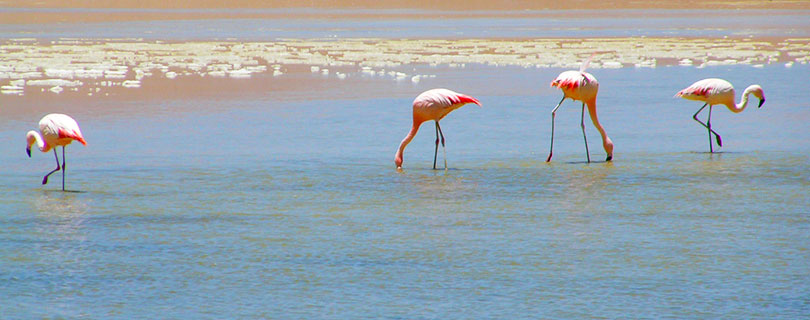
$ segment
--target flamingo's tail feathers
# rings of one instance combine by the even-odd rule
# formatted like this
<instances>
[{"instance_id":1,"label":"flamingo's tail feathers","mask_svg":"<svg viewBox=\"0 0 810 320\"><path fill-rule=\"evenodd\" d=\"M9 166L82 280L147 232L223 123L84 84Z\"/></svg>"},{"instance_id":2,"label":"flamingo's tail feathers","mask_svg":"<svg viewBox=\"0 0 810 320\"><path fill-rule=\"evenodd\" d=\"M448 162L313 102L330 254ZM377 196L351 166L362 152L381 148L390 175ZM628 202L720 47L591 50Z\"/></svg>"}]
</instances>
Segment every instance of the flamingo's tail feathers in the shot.
<instances>
[{"instance_id":1,"label":"flamingo's tail feathers","mask_svg":"<svg viewBox=\"0 0 810 320\"><path fill-rule=\"evenodd\" d=\"M70 138L75 140L78 141L84 145L86 145L87 144L81 133L73 130L70 130L60 129L58 133L59 138Z\"/></svg>"},{"instance_id":2,"label":"flamingo's tail feathers","mask_svg":"<svg viewBox=\"0 0 810 320\"><path fill-rule=\"evenodd\" d=\"M561 89L573 89L578 88L580 84L579 81L575 81L574 79L570 79L562 77L562 78L555 79L555 80L551 82L551 87L557 87Z\"/></svg>"},{"instance_id":3,"label":"flamingo's tail feathers","mask_svg":"<svg viewBox=\"0 0 810 320\"><path fill-rule=\"evenodd\" d=\"M457 97L459 99L459 103L473 103L480 106L482 105L479 100L476 99L470 96L462 94L458 94Z\"/></svg>"}]
</instances>

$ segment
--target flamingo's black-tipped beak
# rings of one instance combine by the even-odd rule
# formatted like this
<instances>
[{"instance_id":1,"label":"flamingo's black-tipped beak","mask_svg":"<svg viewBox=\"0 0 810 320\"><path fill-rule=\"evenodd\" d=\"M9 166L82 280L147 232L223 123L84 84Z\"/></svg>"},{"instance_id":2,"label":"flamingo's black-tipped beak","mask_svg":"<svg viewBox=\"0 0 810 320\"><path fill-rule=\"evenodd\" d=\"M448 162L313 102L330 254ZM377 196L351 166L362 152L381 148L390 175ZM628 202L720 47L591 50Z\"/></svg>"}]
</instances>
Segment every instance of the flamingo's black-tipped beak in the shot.
<instances>
[{"instance_id":1,"label":"flamingo's black-tipped beak","mask_svg":"<svg viewBox=\"0 0 810 320\"><path fill-rule=\"evenodd\" d=\"M27 149L26 147L26 153L30 159L31 155L31 151L29 146Z\"/></svg>"},{"instance_id":2,"label":"flamingo's black-tipped beak","mask_svg":"<svg viewBox=\"0 0 810 320\"><path fill-rule=\"evenodd\" d=\"M758 108L762 108L761 107L764 103L765 102L765 98L763 96L762 100L761 98L758 106Z\"/></svg>"},{"instance_id":3,"label":"flamingo's black-tipped beak","mask_svg":"<svg viewBox=\"0 0 810 320\"><path fill-rule=\"evenodd\" d=\"M612 161L612 157L613 159L612 155L609 155L607 156L605 161L607 162Z\"/></svg>"}]
</instances>

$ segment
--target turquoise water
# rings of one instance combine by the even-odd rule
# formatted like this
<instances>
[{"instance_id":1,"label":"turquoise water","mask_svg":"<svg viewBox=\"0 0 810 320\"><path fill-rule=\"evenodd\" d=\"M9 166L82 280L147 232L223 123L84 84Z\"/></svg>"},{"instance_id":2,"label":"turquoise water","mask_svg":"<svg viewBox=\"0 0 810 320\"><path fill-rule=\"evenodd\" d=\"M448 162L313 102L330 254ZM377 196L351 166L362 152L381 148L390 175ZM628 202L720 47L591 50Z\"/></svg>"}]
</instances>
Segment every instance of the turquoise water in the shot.
<instances>
[{"instance_id":1,"label":"turquoise water","mask_svg":"<svg viewBox=\"0 0 810 320\"><path fill-rule=\"evenodd\" d=\"M788 69L780 66L733 67L590 70L600 80L599 116L616 145L615 161L586 164L579 123L579 105L567 101L558 113L554 161L546 163L551 111L561 94L547 85L561 70L470 66L466 69L434 70L438 76L418 83L348 80L307 93L257 92L240 93L214 92L186 99L102 98L76 103L67 98L30 101L31 109L0 117L0 279L0 314L12 318L280 318L498 319L507 318L733 318L794 319L810 317L810 163L807 127L810 93L802 81L810 70L801 64ZM671 97L692 81L711 76L727 78L740 89L754 80L765 88L767 104L736 115L720 107L713 112L713 126L723 137L722 153L708 154L706 132L690 118L701 104ZM450 170L431 170L434 135L428 123L406 150L404 170L397 173L392 160L397 146L409 129L412 97L432 87L448 87L477 97L484 105L461 107L442 121ZM89 144L68 146L68 192L59 192L59 175L42 187L39 179L54 166L51 154L24 155L24 137L46 111L70 112L79 122ZM605 159L596 130L587 124L592 159Z\"/></svg>"}]
</instances>

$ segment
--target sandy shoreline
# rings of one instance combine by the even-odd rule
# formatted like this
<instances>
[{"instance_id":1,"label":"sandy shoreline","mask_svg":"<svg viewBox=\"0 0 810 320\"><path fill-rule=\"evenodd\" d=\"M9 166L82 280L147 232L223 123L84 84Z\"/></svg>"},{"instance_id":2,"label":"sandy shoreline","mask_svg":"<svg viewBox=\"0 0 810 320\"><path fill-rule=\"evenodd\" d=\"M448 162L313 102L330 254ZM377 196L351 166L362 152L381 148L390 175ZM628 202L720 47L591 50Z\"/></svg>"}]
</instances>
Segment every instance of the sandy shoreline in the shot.
<instances>
[{"instance_id":1,"label":"sandy shoreline","mask_svg":"<svg viewBox=\"0 0 810 320\"><path fill-rule=\"evenodd\" d=\"M763 10L769 10L768 15L779 15L778 10L810 10L810 1L755 1L751 0L731 1L509 1L445 1L437 3L428 3L416 1L311 1L307 2L295 1L210 1L178 2L125 0L121 1L99 1L77 0L73 1L23 1L3 3L0 12L0 24L30 24L84 22L221 19L275 19L284 18L307 19L415 19L440 17L444 18L497 17L563 17L572 15L571 10L576 10L576 16L599 18L614 16L618 10L636 9L641 10L659 9L672 10L724 10L723 15L738 15L741 10L764 14Z\"/></svg>"},{"instance_id":2,"label":"sandy shoreline","mask_svg":"<svg viewBox=\"0 0 810 320\"><path fill-rule=\"evenodd\" d=\"M781 9L809 9L808 1L790 0L761 1L755 0L718 0L710 1L688 0L662 1L618 0L595 1L581 0L562 1L550 0L516 1L464 0L455 0L436 2L430 2L411 0L389 0L385 1L367 0L311 0L307 1L287 0L268 1L248 0L221 1L215 0L177 1L146 0L23 0L3 3L5 7L28 8L130 8L151 9L155 8L168 9L219 9L242 8L291 8L300 7L313 8L420 9L462 11L482 10L495 11L518 10L602 9Z\"/></svg>"}]
</instances>

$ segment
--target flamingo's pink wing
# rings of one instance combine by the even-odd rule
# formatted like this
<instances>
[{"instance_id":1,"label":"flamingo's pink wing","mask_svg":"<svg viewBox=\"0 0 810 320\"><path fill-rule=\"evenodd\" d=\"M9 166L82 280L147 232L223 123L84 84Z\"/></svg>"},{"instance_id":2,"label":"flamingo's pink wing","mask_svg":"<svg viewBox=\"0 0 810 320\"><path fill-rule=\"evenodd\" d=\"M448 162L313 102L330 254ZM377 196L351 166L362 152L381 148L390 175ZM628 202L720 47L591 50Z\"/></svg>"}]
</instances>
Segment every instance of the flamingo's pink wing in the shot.
<instances>
[{"instance_id":1,"label":"flamingo's pink wing","mask_svg":"<svg viewBox=\"0 0 810 320\"><path fill-rule=\"evenodd\" d=\"M78 141L86 146L86 142L76 121L72 118L66 115L60 114L49 114L40 121L40 129L43 135L54 134L60 139L69 138Z\"/></svg>"},{"instance_id":2,"label":"flamingo's pink wing","mask_svg":"<svg viewBox=\"0 0 810 320\"><path fill-rule=\"evenodd\" d=\"M451 97L451 100L454 101L454 104L463 103L473 103L477 105L482 106L481 105L480 101L470 96L456 93L455 97Z\"/></svg>"},{"instance_id":3,"label":"flamingo's pink wing","mask_svg":"<svg viewBox=\"0 0 810 320\"><path fill-rule=\"evenodd\" d=\"M63 128L59 128L58 133L60 139L65 138L70 138L78 141L84 145L86 145L86 142L82 135L80 131L76 130L71 130Z\"/></svg>"},{"instance_id":4,"label":"flamingo's pink wing","mask_svg":"<svg viewBox=\"0 0 810 320\"><path fill-rule=\"evenodd\" d=\"M697 97L707 97L711 92L713 88L709 86L695 85L686 88L680 91L676 94L676 97L692 96Z\"/></svg>"}]
</instances>

